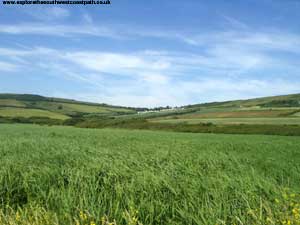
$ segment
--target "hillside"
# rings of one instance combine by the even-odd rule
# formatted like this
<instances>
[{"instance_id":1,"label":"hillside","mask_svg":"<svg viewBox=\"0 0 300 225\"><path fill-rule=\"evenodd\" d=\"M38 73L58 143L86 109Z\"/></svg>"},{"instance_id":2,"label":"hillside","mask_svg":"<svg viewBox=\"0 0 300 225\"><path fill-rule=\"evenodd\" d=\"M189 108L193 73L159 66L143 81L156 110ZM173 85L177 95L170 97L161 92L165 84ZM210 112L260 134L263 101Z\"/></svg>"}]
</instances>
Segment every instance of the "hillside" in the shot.
<instances>
[{"instance_id":1,"label":"hillside","mask_svg":"<svg viewBox=\"0 0 300 225\"><path fill-rule=\"evenodd\" d=\"M15 117L24 118L29 118L36 117L54 119L65 120L72 117L76 116L99 115L110 115L131 114L136 112L136 110L132 108L129 108L104 104L91 103L67 99L57 98L52 98L35 95L24 94L20 95L16 94L0 94L0 117L17 118Z\"/></svg>"},{"instance_id":2,"label":"hillside","mask_svg":"<svg viewBox=\"0 0 300 225\"><path fill-rule=\"evenodd\" d=\"M185 108L209 107L300 107L300 94L292 94L290 95L285 95L266 97L258 98L243 100L239 100L220 102L215 102L199 104L189 105L185 106Z\"/></svg>"},{"instance_id":3,"label":"hillside","mask_svg":"<svg viewBox=\"0 0 300 225\"><path fill-rule=\"evenodd\" d=\"M277 124L300 124L300 94L295 94L291 95L277 96L244 100L240 100L221 102L216 102L184 106L181 110L174 111L167 114L156 115L154 119L155 121L166 122L180 122L197 123L201 122L222 123L255 123L262 124L266 123ZM277 120L280 118L286 118L282 121Z\"/></svg>"},{"instance_id":4,"label":"hillside","mask_svg":"<svg viewBox=\"0 0 300 225\"><path fill-rule=\"evenodd\" d=\"M0 94L0 122L5 123L29 123L48 124L69 125L81 127L101 128L108 127L116 127L134 129L143 129L166 130L189 132L232 133L250 133L273 134L296 135L300 134L300 94L259 98L254 99L207 103L191 105L176 108L160 107L153 109L123 107L104 104L85 102L68 99L43 97L38 95L32 95Z\"/></svg>"}]
</instances>

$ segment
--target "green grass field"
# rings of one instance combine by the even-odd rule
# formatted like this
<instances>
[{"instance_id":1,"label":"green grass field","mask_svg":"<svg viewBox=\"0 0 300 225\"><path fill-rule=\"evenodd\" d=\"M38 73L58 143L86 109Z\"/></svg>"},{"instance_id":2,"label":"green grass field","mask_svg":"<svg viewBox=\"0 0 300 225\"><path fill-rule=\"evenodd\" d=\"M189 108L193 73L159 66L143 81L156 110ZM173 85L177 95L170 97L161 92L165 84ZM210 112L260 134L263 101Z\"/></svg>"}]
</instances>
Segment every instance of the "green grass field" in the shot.
<instances>
[{"instance_id":1,"label":"green grass field","mask_svg":"<svg viewBox=\"0 0 300 225\"><path fill-rule=\"evenodd\" d=\"M295 116L300 117L300 112L298 112L294 114L292 115Z\"/></svg>"},{"instance_id":2,"label":"green grass field","mask_svg":"<svg viewBox=\"0 0 300 225\"><path fill-rule=\"evenodd\" d=\"M26 106L23 102L13 99L0 99L0 106L5 107L24 107Z\"/></svg>"},{"instance_id":3,"label":"green grass field","mask_svg":"<svg viewBox=\"0 0 300 225\"><path fill-rule=\"evenodd\" d=\"M76 112L83 113L102 113L121 112L132 112L132 110L130 110L119 108L106 107L93 105L76 104L72 103L68 103L50 102L43 101L41 102L36 102L35 105L37 107L61 113L68 114Z\"/></svg>"},{"instance_id":4,"label":"green grass field","mask_svg":"<svg viewBox=\"0 0 300 225\"><path fill-rule=\"evenodd\" d=\"M197 119L199 118L191 119L169 119L151 120L149 120L153 122L166 123L178 123L197 124L203 123L224 124L222 125L231 124L259 124L290 125L300 125L300 117L276 117L272 118L268 117L262 118L259 117L255 118L211 118Z\"/></svg>"},{"instance_id":5,"label":"green grass field","mask_svg":"<svg viewBox=\"0 0 300 225\"><path fill-rule=\"evenodd\" d=\"M0 108L0 116L5 117L22 117L26 118L35 117L42 117L54 119L64 120L69 118L68 116L61 114L44 110L36 109L19 108L7 107L2 107L4 108Z\"/></svg>"},{"instance_id":6,"label":"green grass field","mask_svg":"<svg viewBox=\"0 0 300 225\"><path fill-rule=\"evenodd\" d=\"M233 109L220 111L217 109L207 109L212 111L208 112L206 110L202 110L197 113L183 115L179 118L245 118L266 117L278 117L286 115L290 115L297 111L292 109L286 110L280 109L272 110L268 109L252 110L247 110Z\"/></svg>"},{"instance_id":7,"label":"green grass field","mask_svg":"<svg viewBox=\"0 0 300 225\"><path fill-rule=\"evenodd\" d=\"M222 224L231 225L300 224L300 150L300 137L291 137L252 135L233 135L195 134L154 131L142 131L110 129L83 129L67 127L48 127L29 125L2 125L0 127L0 224L37 224L56 224L109 225L121 224L140 225L162 225L197 224L209 225Z\"/></svg>"}]
</instances>

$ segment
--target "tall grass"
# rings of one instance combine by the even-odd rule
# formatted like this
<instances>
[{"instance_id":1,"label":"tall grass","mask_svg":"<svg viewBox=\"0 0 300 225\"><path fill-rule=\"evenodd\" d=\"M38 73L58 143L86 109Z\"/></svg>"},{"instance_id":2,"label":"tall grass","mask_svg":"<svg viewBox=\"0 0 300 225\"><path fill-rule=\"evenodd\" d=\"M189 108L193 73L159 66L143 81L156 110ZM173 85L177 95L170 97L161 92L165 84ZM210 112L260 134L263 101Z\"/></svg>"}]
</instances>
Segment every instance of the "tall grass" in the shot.
<instances>
[{"instance_id":1,"label":"tall grass","mask_svg":"<svg viewBox=\"0 0 300 225\"><path fill-rule=\"evenodd\" d=\"M298 137L193 134L166 132L116 130L112 129L96 130L61 127L43 127L28 125L0 125L0 224L131 224L173 224L296 224L300 224L299 216L300 192L300 141Z\"/></svg>"}]
</instances>

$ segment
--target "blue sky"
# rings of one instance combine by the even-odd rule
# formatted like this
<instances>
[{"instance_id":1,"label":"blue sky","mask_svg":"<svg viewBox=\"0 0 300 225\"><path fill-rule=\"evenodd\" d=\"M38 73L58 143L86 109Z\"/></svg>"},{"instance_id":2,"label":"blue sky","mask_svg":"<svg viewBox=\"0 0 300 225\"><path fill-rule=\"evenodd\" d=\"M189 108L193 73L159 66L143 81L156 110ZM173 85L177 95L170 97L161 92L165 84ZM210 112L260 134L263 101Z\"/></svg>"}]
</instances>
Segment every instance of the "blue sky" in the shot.
<instances>
[{"instance_id":1,"label":"blue sky","mask_svg":"<svg viewBox=\"0 0 300 225\"><path fill-rule=\"evenodd\" d=\"M195 0L184 1L180 0L111 0L112 5L84 6L44 6L8 6L0 5L0 93L28 93L129 106L145 106L149 107L170 105L175 106L204 102L238 99L294 93L300 93L300 0L249 0L237 1L213 0L209 1Z\"/></svg>"}]
</instances>

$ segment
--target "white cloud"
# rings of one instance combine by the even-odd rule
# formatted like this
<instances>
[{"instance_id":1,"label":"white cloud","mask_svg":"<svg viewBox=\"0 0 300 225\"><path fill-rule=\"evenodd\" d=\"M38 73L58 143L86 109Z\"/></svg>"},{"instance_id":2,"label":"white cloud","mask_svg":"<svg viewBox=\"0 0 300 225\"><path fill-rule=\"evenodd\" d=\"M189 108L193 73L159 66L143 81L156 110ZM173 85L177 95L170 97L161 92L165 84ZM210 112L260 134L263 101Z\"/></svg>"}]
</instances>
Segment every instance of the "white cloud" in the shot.
<instances>
[{"instance_id":1,"label":"white cloud","mask_svg":"<svg viewBox=\"0 0 300 225\"><path fill-rule=\"evenodd\" d=\"M34 23L22 23L24 24L12 25L4 24L0 24L0 33L10 34L15 35L40 35L44 36L46 35L50 36L69 37L81 35L92 36L105 37L118 39L122 36L116 32L106 27L87 25L64 25L56 24Z\"/></svg>"},{"instance_id":2,"label":"white cloud","mask_svg":"<svg viewBox=\"0 0 300 225\"><path fill-rule=\"evenodd\" d=\"M284 51L296 53L300 53L300 36L292 33L279 31L268 31L262 32L250 30L234 30L223 32L212 32L201 35L190 36L183 40L190 44L197 46L209 46L207 47L216 46L226 46L231 49L240 48L249 49L259 51L275 50L280 51Z\"/></svg>"},{"instance_id":3,"label":"white cloud","mask_svg":"<svg viewBox=\"0 0 300 225\"><path fill-rule=\"evenodd\" d=\"M68 9L56 6L46 7L42 7L32 6L30 9L26 8L27 9L20 8L19 10L28 15L29 15L35 19L41 21L52 21L64 19L70 16L71 14L69 10Z\"/></svg>"},{"instance_id":4,"label":"white cloud","mask_svg":"<svg viewBox=\"0 0 300 225\"><path fill-rule=\"evenodd\" d=\"M80 83L89 90L84 93L70 93L67 97L85 100L103 102L120 105L135 106L182 105L193 103L264 96L300 92L300 83L293 79L283 80L281 75L276 76L271 74L273 79L255 76L255 71L273 67L272 58L259 52L248 52L243 49L229 49L221 46L217 46L201 54L192 54L181 52L152 51L150 50L138 52L122 53L94 51L67 51L40 47L19 49L0 48L0 59L4 58L14 62L18 58L18 64L26 71L35 70L41 77L45 74ZM253 76L249 73L244 77L238 74L249 71L254 72ZM237 73L237 76L228 76L233 73Z\"/></svg>"},{"instance_id":5,"label":"white cloud","mask_svg":"<svg viewBox=\"0 0 300 225\"><path fill-rule=\"evenodd\" d=\"M0 61L0 71L9 72L17 71L18 67L16 64L14 64L6 62Z\"/></svg>"},{"instance_id":6,"label":"white cloud","mask_svg":"<svg viewBox=\"0 0 300 225\"><path fill-rule=\"evenodd\" d=\"M300 35L279 30L267 30L261 31L257 30L253 30L243 23L233 18L226 16L222 16L225 20L234 25L233 27L224 31L207 31L204 33L189 33L173 30L163 30L151 28L134 27L130 26L111 24L107 25L101 24L96 24L89 14L81 14L83 24L73 24L51 23L47 22L39 23L5 24L0 24L0 33L19 35L29 34L68 37L89 36L105 38L120 39L130 40L147 38L164 39L171 41L179 41L189 45L193 45L197 47L207 48L220 47L230 49L241 49L262 52L271 50L292 52L300 54ZM50 18L56 18L65 17L70 14L66 9L53 7L42 13L41 17Z\"/></svg>"},{"instance_id":7,"label":"white cloud","mask_svg":"<svg viewBox=\"0 0 300 225\"><path fill-rule=\"evenodd\" d=\"M139 73L145 71L161 71L169 68L170 66L169 62L165 58L159 57L155 57L142 53L117 53L95 52L68 52L61 57L82 66L88 69L100 72L109 73L116 73L120 75L125 74L135 73Z\"/></svg>"},{"instance_id":8,"label":"white cloud","mask_svg":"<svg viewBox=\"0 0 300 225\"><path fill-rule=\"evenodd\" d=\"M106 91L104 94L101 90L96 90L85 93L75 93L70 94L64 93L63 97L80 99L81 100L99 102L104 102L116 105L144 107L168 106L180 106L184 105L216 101L223 101L241 99L245 99L286 94L296 93L300 91L300 82L294 82L277 79L275 80L253 80L245 79L241 80L233 79L224 79L209 78L192 82L190 81L185 82L183 81L175 83L159 84L158 86L154 83L143 83L135 82L106 87Z\"/></svg>"},{"instance_id":9,"label":"white cloud","mask_svg":"<svg viewBox=\"0 0 300 225\"><path fill-rule=\"evenodd\" d=\"M147 73L141 73L142 78L142 82L143 81L156 84L166 84L170 81L169 80L168 76L162 75L164 74L154 73L149 73L145 72Z\"/></svg>"}]
</instances>

